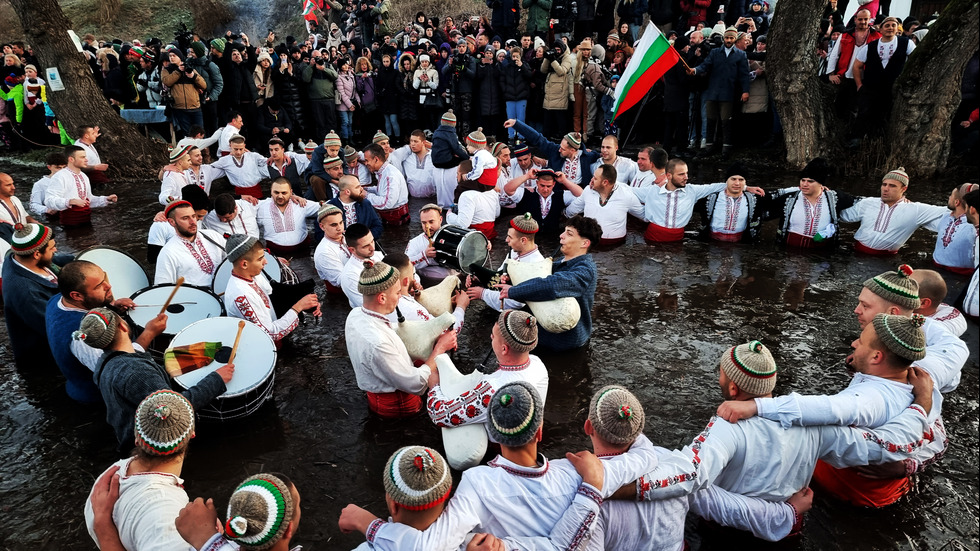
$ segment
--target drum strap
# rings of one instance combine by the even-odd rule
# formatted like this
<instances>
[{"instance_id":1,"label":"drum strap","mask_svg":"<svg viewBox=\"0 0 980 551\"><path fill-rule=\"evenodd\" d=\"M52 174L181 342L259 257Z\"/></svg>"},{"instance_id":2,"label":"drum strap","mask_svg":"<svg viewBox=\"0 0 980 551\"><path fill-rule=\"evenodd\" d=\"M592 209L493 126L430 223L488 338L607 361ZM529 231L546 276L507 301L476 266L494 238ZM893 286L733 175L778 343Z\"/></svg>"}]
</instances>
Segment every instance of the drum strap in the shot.
<instances>
[{"instance_id":1,"label":"drum strap","mask_svg":"<svg viewBox=\"0 0 980 551\"><path fill-rule=\"evenodd\" d=\"M210 242L220 249L224 251L225 247L216 242L216 241L205 233L203 232L199 232L199 235L206 239L206 240Z\"/></svg>"}]
</instances>

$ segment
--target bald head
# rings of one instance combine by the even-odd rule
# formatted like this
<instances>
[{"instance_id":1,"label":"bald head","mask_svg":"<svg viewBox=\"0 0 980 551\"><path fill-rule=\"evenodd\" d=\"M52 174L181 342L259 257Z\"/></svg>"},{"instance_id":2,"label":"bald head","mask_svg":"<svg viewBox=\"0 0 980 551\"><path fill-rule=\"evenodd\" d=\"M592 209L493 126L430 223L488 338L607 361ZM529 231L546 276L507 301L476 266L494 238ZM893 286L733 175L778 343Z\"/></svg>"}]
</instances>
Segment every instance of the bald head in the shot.
<instances>
[{"instance_id":1,"label":"bald head","mask_svg":"<svg viewBox=\"0 0 980 551\"><path fill-rule=\"evenodd\" d=\"M15 192L15 188L13 179L10 175L6 173L0 172L0 196L7 198L13 196Z\"/></svg>"},{"instance_id":2,"label":"bald head","mask_svg":"<svg viewBox=\"0 0 980 551\"><path fill-rule=\"evenodd\" d=\"M948 290L947 286L942 276L936 271L928 269L915 269L909 277L918 282L921 307L914 312L928 316L934 314L941 303L945 300Z\"/></svg>"}]
</instances>

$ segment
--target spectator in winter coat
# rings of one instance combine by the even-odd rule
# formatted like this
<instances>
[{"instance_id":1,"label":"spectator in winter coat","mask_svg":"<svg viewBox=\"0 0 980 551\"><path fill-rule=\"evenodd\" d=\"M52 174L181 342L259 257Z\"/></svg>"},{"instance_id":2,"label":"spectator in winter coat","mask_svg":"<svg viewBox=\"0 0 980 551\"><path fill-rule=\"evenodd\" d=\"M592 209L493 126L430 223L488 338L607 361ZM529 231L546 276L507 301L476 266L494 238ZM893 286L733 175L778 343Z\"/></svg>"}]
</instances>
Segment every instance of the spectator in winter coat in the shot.
<instances>
[{"instance_id":1,"label":"spectator in winter coat","mask_svg":"<svg viewBox=\"0 0 980 551\"><path fill-rule=\"evenodd\" d=\"M488 46L482 55L477 67L477 78L480 116L481 126L487 130L487 134L494 135L502 135L503 105L500 74L501 68L500 63L496 61L492 46ZM500 53L505 54L502 50Z\"/></svg>"},{"instance_id":2,"label":"spectator in winter coat","mask_svg":"<svg viewBox=\"0 0 980 551\"><path fill-rule=\"evenodd\" d=\"M506 115L508 119L512 118L526 123L526 110L531 91L531 80L532 72L530 64L523 62L523 51L518 47L513 47L510 52L510 60L501 67L500 74L500 81L502 93L506 108ZM508 138L513 140L516 133L513 128L508 128Z\"/></svg>"},{"instance_id":3,"label":"spectator in winter coat","mask_svg":"<svg viewBox=\"0 0 980 551\"><path fill-rule=\"evenodd\" d=\"M421 124L428 129L435 128L443 106L442 98L438 95L439 79L439 74L432 65L429 54L422 54L418 56L419 64L413 75L412 84L413 88L418 91L420 98L419 102L422 109L419 119Z\"/></svg>"},{"instance_id":4,"label":"spectator in winter coat","mask_svg":"<svg viewBox=\"0 0 980 551\"><path fill-rule=\"evenodd\" d=\"M200 107L200 91L205 90L207 86L203 77L192 67L185 64L183 59L178 51L170 50L170 65L161 71L161 81L170 90L170 95L173 100L172 113L174 125L182 134L187 134L192 126L203 126L203 117Z\"/></svg>"},{"instance_id":5,"label":"spectator in winter coat","mask_svg":"<svg viewBox=\"0 0 980 551\"><path fill-rule=\"evenodd\" d=\"M273 62L272 58L268 52L263 51L258 55L256 67L253 72L253 79L257 92L256 106L262 106L265 101L275 95L275 90L272 77L273 69Z\"/></svg>"},{"instance_id":6,"label":"spectator in winter coat","mask_svg":"<svg viewBox=\"0 0 980 551\"><path fill-rule=\"evenodd\" d=\"M569 105L570 85L570 74L573 68L573 60L564 41L556 40L551 49L545 52L541 72L546 75L543 103L544 113L544 135L549 136L558 136L564 133L569 126L567 119L567 110Z\"/></svg>"},{"instance_id":7,"label":"spectator in winter coat","mask_svg":"<svg viewBox=\"0 0 980 551\"><path fill-rule=\"evenodd\" d=\"M512 38L516 38L516 33L520 18L520 0L486 0L486 5L492 10L491 23L493 28L500 37L505 41Z\"/></svg>"},{"instance_id":8,"label":"spectator in winter coat","mask_svg":"<svg viewBox=\"0 0 980 551\"><path fill-rule=\"evenodd\" d=\"M315 50L313 63L305 67L302 74L302 81L308 85L307 91L310 99L315 128L314 137L319 139L337 127L337 120L335 110L335 83L338 78L338 73L319 52Z\"/></svg>"},{"instance_id":9,"label":"spectator in winter coat","mask_svg":"<svg viewBox=\"0 0 980 551\"><path fill-rule=\"evenodd\" d=\"M532 35L544 38L547 37L550 26L549 24L551 16L552 0L522 0L522 5L528 12L526 24L526 31Z\"/></svg>"},{"instance_id":10,"label":"spectator in winter coat","mask_svg":"<svg viewBox=\"0 0 980 551\"><path fill-rule=\"evenodd\" d=\"M218 99L224 87L223 77L218 66L207 57L207 49L202 42L196 41L191 44L185 63L196 70L205 80L206 86L201 99L201 108L205 127L209 133L213 133L217 128L218 122Z\"/></svg>"},{"instance_id":11,"label":"spectator in winter coat","mask_svg":"<svg viewBox=\"0 0 980 551\"><path fill-rule=\"evenodd\" d=\"M339 72L336 84L336 100L337 110L340 120L340 136L343 141L349 142L352 135L353 115L360 102L356 89L356 82L350 59L344 56L339 62Z\"/></svg>"},{"instance_id":12,"label":"spectator in winter coat","mask_svg":"<svg viewBox=\"0 0 980 551\"><path fill-rule=\"evenodd\" d=\"M393 65L392 55L384 54L382 58L382 63L375 79L375 97L380 112L384 120L385 133L390 136L400 136L401 132L398 119L399 107L399 97L398 86L399 72Z\"/></svg>"}]
</instances>

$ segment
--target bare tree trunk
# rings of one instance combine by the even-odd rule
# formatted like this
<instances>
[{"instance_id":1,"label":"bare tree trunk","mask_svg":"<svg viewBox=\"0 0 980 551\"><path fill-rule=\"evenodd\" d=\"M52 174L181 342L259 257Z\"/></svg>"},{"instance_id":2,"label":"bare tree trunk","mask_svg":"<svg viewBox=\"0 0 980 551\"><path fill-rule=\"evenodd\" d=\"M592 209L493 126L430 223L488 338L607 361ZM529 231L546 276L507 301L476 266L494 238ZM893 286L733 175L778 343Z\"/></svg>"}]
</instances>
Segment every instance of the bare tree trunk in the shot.
<instances>
[{"instance_id":1,"label":"bare tree trunk","mask_svg":"<svg viewBox=\"0 0 980 551\"><path fill-rule=\"evenodd\" d=\"M40 64L39 73L50 67L57 67L66 89L62 91L49 90L47 97L59 119L70 134L80 124L98 124L103 134L98 145L101 158L108 163L113 174L129 177L154 175L167 162L166 147L143 136L135 126L124 121L106 100L91 74L91 69L67 34L70 25L57 0L10 0L30 43L34 46Z\"/></svg>"},{"instance_id":2,"label":"bare tree trunk","mask_svg":"<svg viewBox=\"0 0 980 551\"><path fill-rule=\"evenodd\" d=\"M115 19L121 6L121 0L99 0L99 24L104 27L110 25Z\"/></svg>"},{"instance_id":3,"label":"bare tree trunk","mask_svg":"<svg viewBox=\"0 0 980 551\"><path fill-rule=\"evenodd\" d=\"M890 152L886 167L904 166L910 173L922 176L933 175L945 169L951 146L951 121L961 101L960 88L965 66L977 48L980 23L978 2L974 0L952 0L944 9L922 42L909 59L894 87L894 102L889 130Z\"/></svg>"},{"instance_id":4,"label":"bare tree trunk","mask_svg":"<svg viewBox=\"0 0 980 551\"><path fill-rule=\"evenodd\" d=\"M766 71L769 85L784 132L787 151L786 161L789 168L801 168L814 157L833 157L839 150L837 136L841 127L831 107L836 90L829 85L821 82L817 74L818 60L816 53L819 24L826 0L782 0L778 5L768 37Z\"/></svg>"}]
</instances>

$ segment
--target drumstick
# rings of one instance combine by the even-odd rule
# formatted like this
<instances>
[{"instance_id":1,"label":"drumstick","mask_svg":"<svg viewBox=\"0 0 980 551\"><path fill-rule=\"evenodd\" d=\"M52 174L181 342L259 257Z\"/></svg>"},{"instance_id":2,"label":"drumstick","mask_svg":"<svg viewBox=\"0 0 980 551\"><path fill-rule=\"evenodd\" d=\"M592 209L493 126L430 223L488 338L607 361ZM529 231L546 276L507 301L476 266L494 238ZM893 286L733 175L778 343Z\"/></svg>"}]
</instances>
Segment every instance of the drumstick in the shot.
<instances>
[{"instance_id":1,"label":"drumstick","mask_svg":"<svg viewBox=\"0 0 980 551\"><path fill-rule=\"evenodd\" d=\"M183 302L172 302L168 305L186 305L197 304L197 301L187 301ZM147 307L160 307L164 305L158 304L141 304L139 305L134 305L134 308Z\"/></svg>"},{"instance_id":2,"label":"drumstick","mask_svg":"<svg viewBox=\"0 0 980 551\"><path fill-rule=\"evenodd\" d=\"M242 333L245 327L246 323L245 321L240 321L238 325L238 329L236 337L229 359L227 363L229 364L233 363L236 355Z\"/></svg>"},{"instance_id":3,"label":"drumstick","mask_svg":"<svg viewBox=\"0 0 980 551\"><path fill-rule=\"evenodd\" d=\"M175 286L171 293L165 302L161 310L160 309L160 314L164 314L175 296L177 292L184 282L184 277L182 276L176 280Z\"/></svg>"}]
</instances>

